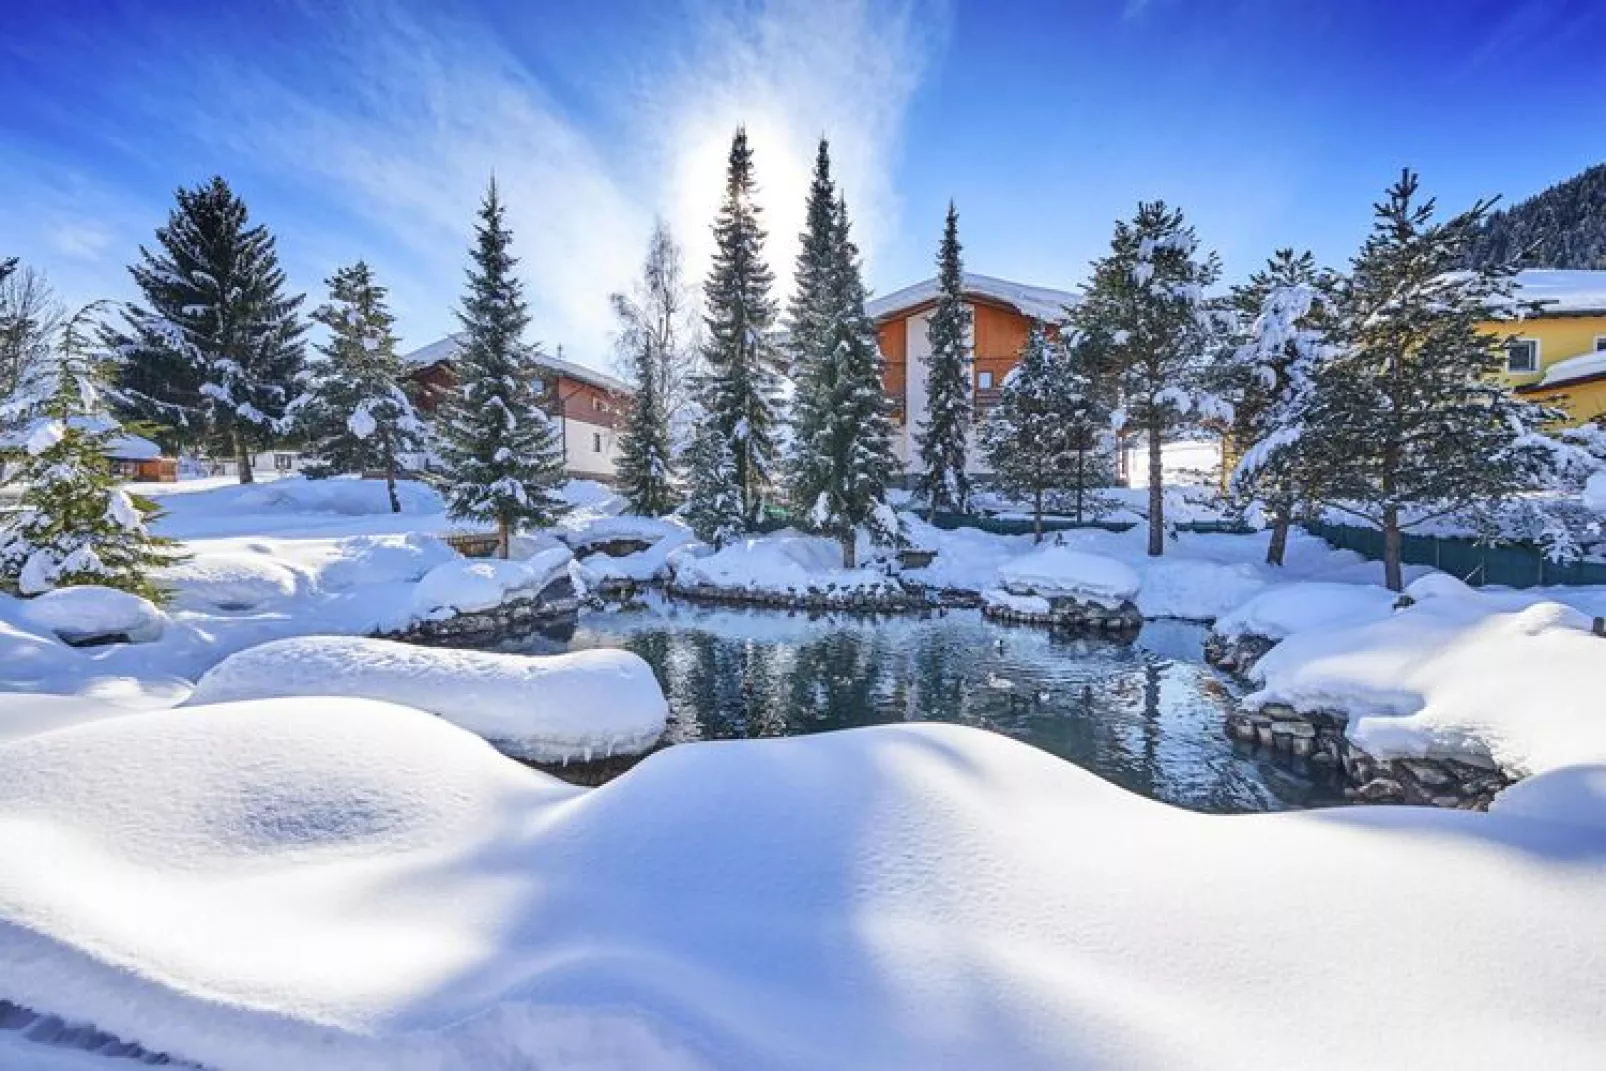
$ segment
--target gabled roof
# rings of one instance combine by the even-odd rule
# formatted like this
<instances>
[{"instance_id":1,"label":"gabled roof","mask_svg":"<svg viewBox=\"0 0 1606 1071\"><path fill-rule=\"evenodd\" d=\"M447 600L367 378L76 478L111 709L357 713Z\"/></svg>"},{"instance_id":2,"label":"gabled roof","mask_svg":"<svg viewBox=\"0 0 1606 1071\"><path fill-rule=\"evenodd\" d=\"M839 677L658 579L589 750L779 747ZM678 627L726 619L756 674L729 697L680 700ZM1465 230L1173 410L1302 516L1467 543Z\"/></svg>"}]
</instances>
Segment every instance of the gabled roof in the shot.
<instances>
[{"instance_id":1,"label":"gabled roof","mask_svg":"<svg viewBox=\"0 0 1606 1071\"><path fill-rule=\"evenodd\" d=\"M633 394L632 388L620 379L566 359L543 354L535 362L545 370L619 394ZM402 363L408 370L420 370L440 363L454 360L462 345L462 333L455 333L401 356Z\"/></svg>"},{"instance_id":2,"label":"gabled roof","mask_svg":"<svg viewBox=\"0 0 1606 1071\"><path fill-rule=\"evenodd\" d=\"M1514 298L1520 302L1542 302L1541 315L1571 315L1606 314L1606 271L1534 269L1517 272Z\"/></svg>"},{"instance_id":3,"label":"gabled roof","mask_svg":"<svg viewBox=\"0 0 1606 1071\"><path fill-rule=\"evenodd\" d=\"M1065 318L1067 307L1076 305L1080 300L1079 295L1066 291L1017 283L993 277L966 272L962 274L962 293L966 296L981 298L1004 304L1031 318L1048 322L1057 322ZM931 278L866 302L866 312L877 321L935 301L938 295L937 279Z\"/></svg>"}]
</instances>

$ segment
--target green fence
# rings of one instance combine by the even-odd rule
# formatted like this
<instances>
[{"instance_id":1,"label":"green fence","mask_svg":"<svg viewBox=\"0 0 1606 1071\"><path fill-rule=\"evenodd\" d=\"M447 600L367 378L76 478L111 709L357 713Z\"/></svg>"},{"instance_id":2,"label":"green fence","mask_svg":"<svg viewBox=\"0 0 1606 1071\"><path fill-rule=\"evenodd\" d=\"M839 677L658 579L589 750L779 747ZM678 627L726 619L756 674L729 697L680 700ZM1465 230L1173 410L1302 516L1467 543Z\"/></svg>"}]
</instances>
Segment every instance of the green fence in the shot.
<instances>
[{"instance_id":1,"label":"green fence","mask_svg":"<svg viewBox=\"0 0 1606 1071\"><path fill-rule=\"evenodd\" d=\"M1402 536L1402 559L1405 563L1432 566L1476 586L1488 584L1520 588L1555 585L1606 585L1606 563L1584 561L1560 563L1547 560L1539 547L1525 543L1484 544L1469 538L1437 537L1406 534ZM1307 522L1304 529L1337 547L1354 551L1372 560L1382 559L1383 541L1381 530L1358 526Z\"/></svg>"},{"instance_id":2,"label":"green fence","mask_svg":"<svg viewBox=\"0 0 1606 1071\"><path fill-rule=\"evenodd\" d=\"M961 528L973 528L997 535L1021 535L1034 533L1034 523L1030 517L1002 517L966 514L938 511L930 519L930 523L937 528L950 531ZM1050 532L1086 528L1097 528L1114 532L1126 531L1134 526L1133 522L1088 522L1078 523L1068 518L1044 516L1043 531ZM926 510L911 510L915 515L926 519Z\"/></svg>"}]
</instances>

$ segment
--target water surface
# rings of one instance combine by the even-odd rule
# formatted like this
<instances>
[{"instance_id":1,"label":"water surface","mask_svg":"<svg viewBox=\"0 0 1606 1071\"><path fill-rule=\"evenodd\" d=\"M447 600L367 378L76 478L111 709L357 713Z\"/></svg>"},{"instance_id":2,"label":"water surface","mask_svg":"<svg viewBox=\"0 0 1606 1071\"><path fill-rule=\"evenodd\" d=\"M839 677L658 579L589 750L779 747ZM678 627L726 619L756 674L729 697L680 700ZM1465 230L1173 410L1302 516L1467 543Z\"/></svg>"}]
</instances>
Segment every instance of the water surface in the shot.
<instances>
[{"instance_id":1,"label":"water surface","mask_svg":"<svg viewBox=\"0 0 1606 1071\"><path fill-rule=\"evenodd\" d=\"M654 595L641 608L586 611L569 641L536 640L527 649L543 651L622 646L651 663L672 706L668 742L791 735L903 721L953 722L988 729L1032 744L1146 796L1201 811L1232 813L1338 803L1335 793L1227 739L1221 726L1235 699L1232 682L1202 661L1203 626L1182 622L1150 621L1131 644L990 622L975 611L880 618L708 607Z\"/></svg>"}]
</instances>

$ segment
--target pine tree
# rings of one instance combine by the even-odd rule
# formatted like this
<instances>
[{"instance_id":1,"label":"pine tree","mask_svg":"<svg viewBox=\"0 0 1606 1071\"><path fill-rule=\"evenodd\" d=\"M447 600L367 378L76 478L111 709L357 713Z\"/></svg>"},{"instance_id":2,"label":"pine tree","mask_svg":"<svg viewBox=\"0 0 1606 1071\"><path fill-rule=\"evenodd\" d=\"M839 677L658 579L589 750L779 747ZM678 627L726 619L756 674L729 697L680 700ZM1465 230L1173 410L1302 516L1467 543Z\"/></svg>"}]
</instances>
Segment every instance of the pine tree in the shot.
<instances>
[{"instance_id":1,"label":"pine tree","mask_svg":"<svg viewBox=\"0 0 1606 1071\"><path fill-rule=\"evenodd\" d=\"M1112 481L1108 427L1110 409L1096 363L1098 348L1089 341L1070 346L1049 337L1042 324L1034 322L1017 364L1005 379L999 401L981 425L980 437L1000 491L1032 499L1035 541L1042 541L1044 503L1067 495L1077 523L1108 505L1095 492Z\"/></svg>"},{"instance_id":2,"label":"pine tree","mask_svg":"<svg viewBox=\"0 0 1606 1071\"><path fill-rule=\"evenodd\" d=\"M170 443L183 446L207 445L232 454L238 462L240 483L252 483L251 453L277 436L303 360L303 327L296 314L304 298L287 294L272 235L261 225L249 226L247 208L220 176L192 190L179 189L167 226L157 229L158 250L141 247L141 262L130 269L146 303L128 308L126 333L116 336L122 359L121 393L135 416L163 427Z\"/></svg>"},{"instance_id":3,"label":"pine tree","mask_svg":"<svg viewBox=\"0 0 1606 1071\"><path fill-rule=\"evenodd\" d=\"M942 508L963 512L968 508L970 489L967 467L968 441L972 416L972 392L969 338L972 315L962 298L963 272L955 206L950 202L938 255L938 301L927 328L930 354L927 358L927 413L916 433L920 469L916 481L916 496L929 503L928 518Z\"/></svg>"},{"instance_id":4,"label":"pine tree","mask_svg":"<svg viewBox=\"0 0 1606 1071\"><path fill-rule=\"evenodd\" d=\"M151 570L174 560L169 541L152 535L145 525L157 514L153 504L119 487L107 455L122 430L107 408L108 361L90 346L93 306L88 307L62 326L56 354L36 396L14 398L3 407L10 413L27 415L24 458L6 482L20 488L20 509L0 521L0 579L27 597L68 585L93 584L117 588L160 602L164 594L151 579Z\"/></svg>"},{"instance_id":5,"label":"pine tree","mask_svg":"<svg viewBox=\"0 0 1606 1071\"><path fill-rule=\"evenodd\" d=\"M635 391L620 442L616 469L619 488L634 513L658 517L676 506L678 476L673 454L673 409L685 362L684 321L689 301L681 281L681 254L666 225L660 221L655 228L635 295L613 294L612 303L621 327L619 343L628 360L628 377Z\"/></svg>"},{"instance_id":6,"label":"pine tree","mask_svg":"<svg viewBox=\"0 0 1606 1071\"><path fill-rule=\"evenodd\" d=\"M402 511L395 480L406 458L423 448L424 428L401 384L402 373L384 287L378 284L369 266L361 260L326 279L330 299L311 314L313 319L329 328L330 339L318 348L324 360L310 364L300 379L307 392L291 403L294 425L307 437L315 462L307 467L309 477L319 478L339 473L382 472L392 512Z\"/></svg>"},{"instance_id":7,"label":"pine tree","mask_svg":"<svg viewBox=\"0 0 1606 1071\"><path fill-rule=\"evenodd\" d=\"M1545 484L1557 445L1537 431L1555 412L1518 398L1499 382L1505 343L1482 332L1480 324L1511 316L1512 269L1456 272L1491 202L1483 201L1444 222L1435 222L1435 201L1418 199L1418 177L1407 169L1375 208L1375 227L1356 257L1339 302L1338 352L1319 367L1305 435L1318 445L1322 501L1383 530L1385 580L1390 590L1402 590L1401 533L1476 504L1492 505Z\"/></svg>"},{"instance_id":8,"label":"pine tree","mask_svg":"<svg viewBox=\"0 0 1606 1071\"><path fill-rule=\"evenodd\" d=\"M1161 202L1142 202L1133 221L1117 223L1109 254L1094 262L1083 300L1073 309L1072 320L1079 329L1110 339L1110 355L1124 409L1120 412L1125 426L1147 437L1149 468L1148 554L1163 555L1165 534L1162 452L1165 437L1193 419L1215 411L1205 384L1208 356L1218 326L1206 302L1204 292L1220 275L1215 255L1198 258L1196 235L1180 213Z\"/></svg>"},{"instance_id":9,"label":"pine tree","mask_svg":"<svg viewBox=\"0 0 1606 1071\"><path fill-rule=\"evenodd\" d=\"M687 452L688 494L681 512L688 525L699 538L719 548L746 530L746 516L743 511L730 442L712 421L703 420Z\"/></svg>"},{"instance_id":10,"label":"pine tree","mask_svg":"<svg viewBox=\"0 0 1606 1071\"><path fill-rule=\"evenodd\" d=\"M794 313L805 334L797 350L792 497L810 529L834 536L842 546L844 566L855 567L857 534L862 527L877 541L896 542L901 528L886 496L897 467L892 441L891 403L883 387L883 360L872 321L865 311L865 289L845 203L833 190L823 141L799 266L808 273L808 285L801 287ZM817 214L817 200L823 200L828 211Z\"/></svg>"},{"instance_id":11,"label":"pine tree","mask_svg":"<svg viewBox=\"0 0 1606 1071\"><path fill-rule=\"evenodd\" d=\"M1235 345L1227 347L1214 374L1216 388L1234 406L1228 440L1242 453L1229 481L1233 495L1245 501L1260 500L1270 518L1272 529L1266 557L1267 564L1282 566L1289 533L1298 504L1314 495L1317 472L1308 455L1319 444L1304 437L1306 415L1320 363L1330 354L1337 282L1332 273L1317 268L1313 255L1285 249L1276 252L1265 267L1233 291L1232 302L1242 322L1248 324Z\"/></svg>"},{"instance_id":12,"label":"pine tree","mask_svg":"<svg viewBox=\"0 0 1606 1071\"><path fill-rule=\"evenodd\" d=\"M762 258L765 235L759 221L760 210L754 202L752 156L744 129L738 129L731 144L724 200L714 226L716 247L705 291L707 341L704 350L706 368L701 389L703 409L728 443L744 523L750 528L758 521L772 483L780 359L770 335L778 309L770 294L774 277Z\"/></svg>"},{"instance_id":13,"label":"pine tree","mask_svg":"<svg viewBox=\"0 0 1606 1071\"><path fill-rule=\"evenodd\" d=\"M458 381L448 398L440 431L450 516L496 523L501 557L508 557L511 533L518 525L551 526L568 508L557 492L565 479L563 454L558 428L541 406L540 351L522 342L529 316L510 250L511 236L493 177L480 210L468 287L458 317L464 331L458 357Z\"/></svg>"},{"instance_id":14,"label":"pine tree","mask_svg":"<svg viewBox=\"0 0 1606 1071\"><path fill-rule=\"evenodd\" d=\"M1503 268L1509 265L1537 268L1594 270L1606 269L1606 164L1598 164L1503 211L1491 211L1476 230L1462 265L1471 268Z\"/></svg>"}]
</instances>

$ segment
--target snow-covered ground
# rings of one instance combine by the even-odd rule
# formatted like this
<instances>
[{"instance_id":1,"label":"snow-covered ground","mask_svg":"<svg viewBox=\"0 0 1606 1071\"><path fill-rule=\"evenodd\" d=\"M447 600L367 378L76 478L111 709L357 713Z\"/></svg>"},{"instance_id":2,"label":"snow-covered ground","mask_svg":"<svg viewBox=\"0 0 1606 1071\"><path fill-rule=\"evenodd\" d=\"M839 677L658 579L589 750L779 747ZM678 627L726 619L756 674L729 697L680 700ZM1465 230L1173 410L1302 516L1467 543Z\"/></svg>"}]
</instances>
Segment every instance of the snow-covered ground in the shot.
<instances>
[{"instance_id":1,"label":"snow-covered ground","mask_svg":"<svg viewBox=\"0 0 1606 1071\"><path fill-rule=\"evenodd\" d=\"M1606 955L1606 830L1570 822L1580 797L1600 803L1601 779L1548 773L1502 814L1390 808L1229 817L1194 815L1131 795L1030 747L994 734L953 726L894 726L791 739L672 747L600 789L580 790L518 765L445 720L371 700L286 699L120 716L0 744L0 950L6 998L222 1071L484 1068L1322 1068L1459 1066L1596 1069L1606 1041L1597 976ZM0 1037L0 1067L112 1067Z\"/></svg>"}]
</instances>

